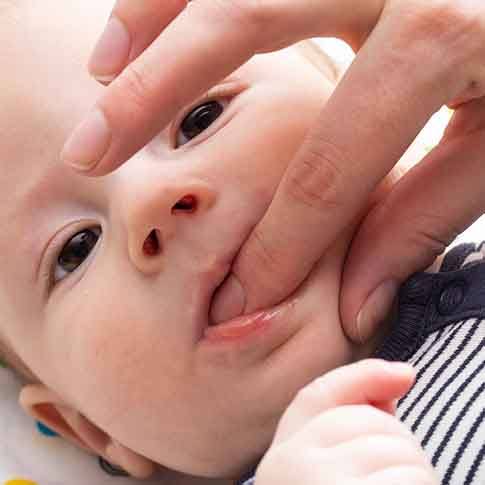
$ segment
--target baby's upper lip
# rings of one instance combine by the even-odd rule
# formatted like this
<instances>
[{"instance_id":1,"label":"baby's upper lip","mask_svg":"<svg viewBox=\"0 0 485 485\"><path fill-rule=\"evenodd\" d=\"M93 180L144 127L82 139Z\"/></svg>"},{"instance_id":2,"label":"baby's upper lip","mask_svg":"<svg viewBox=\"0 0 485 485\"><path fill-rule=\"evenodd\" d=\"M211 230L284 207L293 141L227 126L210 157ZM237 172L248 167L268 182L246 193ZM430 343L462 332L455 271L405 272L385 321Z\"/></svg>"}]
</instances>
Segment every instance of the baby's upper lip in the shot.
<instances>
[{"instance_id":1,"label":"baby's upper lip","mask_svg":"<svg viewBox=\"0 0 485 485\"><path fill-rule=\"evenodd\" d=\"M198 330L200 332L199 339L203 339L205 327L215 324L211 321L210 312L213 298L216 291L223 283L230 274L234 262L242 246L258 221L256 217L253 221L247 225L238 237L237 242L231 247L220 257L214 260L216 261L211 263L206 271L202 271L199 275L200 291L200 296L198 310L198 317L199 321Z\"/></svg>"},{"instance_id":2,"label":"baby's upper lip","mask_svg":"<svg viewBox=\"0 0 485 485\"><path fill-rule=\"evenodd\" d=\"M212 324L210 317L211 306L214 294L218 288L228 276L231 271L232 263L236 256L237 251L233 251L229 256L220 259L215 263L211 264L210 268L199 273L197 286L198 286L196 305L196 317L197 323L196 325L197 333L196 337L198 341L203 338L205 328Z\"/></svg>"},{"instance_id":3,"label":"baby's upper lip","mask_svg":"<svg viewBox=\"0 0 485 485\"><path fill-rule=\"evenodd\" d=\"M230 262L225 264L218 264L209 270L200 275L198 285L199 289L197 298L195 315L194 315L196 322L196 332L195 339L198 341L204 338L204 330L213 323L210 320L210 311L214 294L231 270L231 266Z\"/></svg>"}]
</instances>

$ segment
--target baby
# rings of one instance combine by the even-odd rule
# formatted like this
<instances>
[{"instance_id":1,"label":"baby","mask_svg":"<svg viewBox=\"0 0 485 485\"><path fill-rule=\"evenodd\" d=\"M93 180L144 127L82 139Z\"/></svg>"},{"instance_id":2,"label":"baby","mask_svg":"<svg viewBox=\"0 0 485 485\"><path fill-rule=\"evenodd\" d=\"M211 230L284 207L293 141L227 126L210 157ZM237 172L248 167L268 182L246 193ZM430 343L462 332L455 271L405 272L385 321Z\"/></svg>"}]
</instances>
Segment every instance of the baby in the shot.
<instances>
[{"instance_id":1,"label":"baby","mask_svg":"<svg viewBox=\"0 0 485 485\"><path fill-rule=\"evenodd\" d=\"M418 367L417 383L398 410L420 438L424 429L431 459L442 446L435 464L445 483L479 483L485 473L476 439L485 431L475 409L485 398L477 391L474 358L484 360L474 349L485 337L484 325L462 319L479 315L480 309L464 307L463 297L470 283L466 272L482 265L464 260L477 249L446 259L446 269L460 275L458 284L446 273L418 275L404 290L399 317L391 316L379 335L365 345L352 344L341 329L338 307L341 272L347 251L359 221L345 230L292 297L272 310L215 326L209 320L211 296L224 279L239 248L267 208L286 167L335 86L337 76L330 61L307 43L255 57L183 111L152 142L114 173L98 179L82 177L59 163L59 152L69 132L84 117L103 89L85 71L86 60L112 5L112 0L0 0L2 58L0 132L0 211L2 274L0 282L1 336L4 357L26 380L19 402L29 414L89 452L98 454L137 477L147 476L157 464L194 475L236 478L250 471L269 447L281 416L300 389L329 370L376 354L395 360L409 360ZM368 208L385 194L397 175L394 171L371 196ZM443 437L454 438L454 428L461 427L465 445L448 446ZM434 404L424 392L434 384L442 386L432 394L438 404L429 416L423 411ZM452 371L459 377L445 385Z\"/></svg>"}]
</instances>

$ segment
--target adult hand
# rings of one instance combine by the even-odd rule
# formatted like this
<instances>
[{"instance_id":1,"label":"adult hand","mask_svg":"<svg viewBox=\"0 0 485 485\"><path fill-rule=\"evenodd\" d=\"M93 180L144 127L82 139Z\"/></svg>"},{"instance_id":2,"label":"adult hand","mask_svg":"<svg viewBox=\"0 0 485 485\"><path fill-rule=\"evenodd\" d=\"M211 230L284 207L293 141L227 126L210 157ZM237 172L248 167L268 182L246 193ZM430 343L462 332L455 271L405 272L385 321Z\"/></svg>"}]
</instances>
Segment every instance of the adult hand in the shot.
<instances>
[{"instance_id":1,"label":"adult hand","mask_svg":"<svg viewBox=\"0 0 485 485\"><path fill-rule=\"evenodd\" d=\"M66 145L62 158L71 163L91 162L84 170L88 175L102 175L118 167L171 121L175 113L257 53L280 49L306 37L329 36L343 38L359 53L291 163L264 218L251 234L236 259L231 276L219 291L213 310L216 321L280 302L300 284L318 259L347 224L354 219L380 180L387 174L429 118L442 105L451 101L465 102L485 94L485 71L482 67L485 42L485 6L481 0L324 0L320 2L281 0L197 0L185 6L185 0L146 0L142 2L118 0L108 28L90 68L105 83L115 78L86 122L82 123ZM383 232L390 221L394 229L403 215L385 210L391 207L404 211L401 201L411 194L423 202L406 207L406 230L416 237L405 235L416 244L402 247L401 253L387 249L387 262L395 261L390 272L384 263L369 269L358 248L369 247L369 231L361 230L345 279L343 316L350 336L364 338L354 325L362 302L385 273L399 280L436 254L436 241L444 241L484 210L483 190L479 190L478 159L479 140L471 146L466 143L469 158L464 159L459 180L451 169L454 141L425 160L379 211L371 222L380 232L379 241L403 235L403 230ZM425 220L425 225L412 230L414 219ZM390 294L395 287L388 283L383 294ZM437 190L444 196L436 203ZM451 191L456 198L444 197Z\"/></svg>"},{"instance_id":2,"label":"adult hand","mask_svg":"<svg viewBox=\"0 0 485 485\"><path fill-rule=\"evenodd\" d=\"M392 304L400 283L415 271L425 269L442 253L451 242L485 211L485 192L483 184L485 173L485 97L457 106L458 101L451 104L457 108L438 146L402 178L388 196L367 215L354 239L346 261L340 305L347 335L356 341L364 342L373 335L376 328L385 318Z\"/></svg>"}]
</instances>

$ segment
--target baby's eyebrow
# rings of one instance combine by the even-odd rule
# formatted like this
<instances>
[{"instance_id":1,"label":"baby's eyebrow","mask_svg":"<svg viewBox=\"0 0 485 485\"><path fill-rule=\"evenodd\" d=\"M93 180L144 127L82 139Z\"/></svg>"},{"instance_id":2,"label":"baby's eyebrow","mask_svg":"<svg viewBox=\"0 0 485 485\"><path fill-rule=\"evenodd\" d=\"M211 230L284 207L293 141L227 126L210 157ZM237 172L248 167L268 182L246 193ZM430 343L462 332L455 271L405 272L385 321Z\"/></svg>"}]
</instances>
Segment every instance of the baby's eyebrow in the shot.
<instances>
[{"instance_id":1,"label":"baby's eyebrow","mask_svg":"<svg viewBox=\"0 0 485 485\"><path fill-rule=\"evenodd\" d=\"M26 183L16 188L8 214L8 220L16 222L12 226L13 237L19 243L15 249L16 254L21 256L23 260L32 268L28 270L29 279L34 283L37 278L38 263L45 239L45 218L40 217L40 213L53 203L54 199L63 196L58 189L73 170L62 165L60 161L50 162L46 166L30 172L28 177L22 177Z\"/></svg>"},{"instance_id":2,"label":"baby's eyebrow","mask_svg":"<svg viewBox=\"0 0 485 485\"><path fill-rule=\"evenodd\" d=\"M211 93L215 92L222 87L229 84L238 83L244 83L248 84L247 81L243 81L241 76L234 73L231 74L208 89L194 101L196 103L207 98L207 97L211 96Z\"/></svg>"},{"instance_id":3,"label":"baby's eyebrow","mask_svg":"<svg viewBox=\"0 0 485 485\"><path fill-rule=\"evenodd\" d=\"M26 212L32 212L32 208L36 213L39 208L39 201L44 202L53 196L51 188L55 182L59 181L60 177L64 177L67 175L60 161L58 162L50 162L44 170L32 170L28 178L28 183L23 186L21 190L16 190L16 199L15 208L18 216L22 216ZM32 164L37 163L34 160Z\"/></svg>"}]
</instances>

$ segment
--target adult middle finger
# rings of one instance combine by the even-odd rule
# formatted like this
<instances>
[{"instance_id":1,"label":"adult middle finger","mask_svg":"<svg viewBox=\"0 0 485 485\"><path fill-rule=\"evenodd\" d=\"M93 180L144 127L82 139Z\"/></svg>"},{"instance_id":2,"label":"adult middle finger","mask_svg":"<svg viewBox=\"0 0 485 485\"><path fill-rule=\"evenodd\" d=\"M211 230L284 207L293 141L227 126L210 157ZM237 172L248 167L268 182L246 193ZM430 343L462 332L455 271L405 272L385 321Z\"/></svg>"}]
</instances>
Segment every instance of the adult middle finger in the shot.
<instances>
[{"instance_id":1,"label":"adult middle finger","mask_svg":"<svg viewBox=\"0 0 485 485\"><path fill-rule=\"evenodd\" d=\"M108 88L89 117L79 126L66 144L62 157L67 162L90 175L103 175L115 169L135 153L161 131L181 108L191 102L244 63L255 53L277 50L303 39L319 36L344 37L344 33L354 33L356 42L370 31L380 13L382 0L372 2L373 9L357 0L328 0L323 2L282 0L198 0L187 5L136 60L129 64ZM354 37L349 34L349 42Z\"/></svg>"},{"instance_id":2,"label":"adult middle finger","mask_svg":"<svg viewBox=\"0 0 485 485\"><path fill-rule=\"evenodd\" d=\"M185 7L188 0L145 0L141 1L125 0L117 0L116 4L108 21L106 27L95 48L89 64L89 71L97 80L103 83L109 83L120 73L127 64L136 58Z\"/></svg>"},{"instance_id":3,"label":"adult middle finger","mask_svg":"<svg viewBox=\"0 0 485 485\"><path fill-rule=\"evenodd\" d=\"M244 63L253 55L259 34L236 8L225 8L225 2L192 2L173 20L150 47L137 59L126 67L123 71L111 84L92 111L67 142L62 155L64 160L82 171L90 171L89 175L103 175L115 169L147 143L168 124L182 107L194 100ZM226 49L222 46L232 46Z\"/></svg>"}]
</instances>

